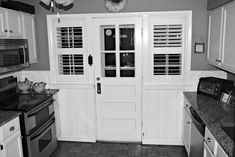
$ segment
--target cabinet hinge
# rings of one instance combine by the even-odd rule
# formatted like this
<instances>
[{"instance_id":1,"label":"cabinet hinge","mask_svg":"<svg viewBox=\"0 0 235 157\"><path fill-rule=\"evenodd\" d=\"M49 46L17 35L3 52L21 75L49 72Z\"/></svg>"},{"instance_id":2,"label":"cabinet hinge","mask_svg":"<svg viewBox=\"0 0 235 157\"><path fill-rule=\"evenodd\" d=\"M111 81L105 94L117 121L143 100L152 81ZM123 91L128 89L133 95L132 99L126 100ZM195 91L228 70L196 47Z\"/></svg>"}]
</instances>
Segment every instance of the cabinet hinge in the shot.
<instances>
[{"instance_id":1,"label":"cabinet hinge","mask_svg":"<svg viewBox=\"0 0 235 157\"><path fill-rule=\"evenodd\" d=\"M3 145L0 145L0 150L3 150Z\"/></svg>"}]
</instances>

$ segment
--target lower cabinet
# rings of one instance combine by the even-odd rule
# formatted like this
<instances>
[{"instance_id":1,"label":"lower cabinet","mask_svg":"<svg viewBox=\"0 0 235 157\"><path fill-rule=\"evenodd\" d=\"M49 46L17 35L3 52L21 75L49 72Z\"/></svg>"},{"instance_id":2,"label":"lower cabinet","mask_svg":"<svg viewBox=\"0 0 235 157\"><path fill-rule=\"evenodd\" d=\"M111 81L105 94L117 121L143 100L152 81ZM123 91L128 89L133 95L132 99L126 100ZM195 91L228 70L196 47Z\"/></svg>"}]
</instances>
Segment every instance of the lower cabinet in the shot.
<instances>
[{"instance_id":1,"label":"lower cabinet","mask_svg":"<svg viewBox=\"0 0 235 157\"><path fill-rule=\"evenodd\" d=\"M184 115L183 122L183 134L182 139L186 150L189 157L190 151L190 138L191 134L190 136L191 132L191 118L186 109L184 107L184 109L183 113L184 111L183 117ZM185 101L185 105L189 105L186 103L186 99Z\"/></svg>"},{"instance_id":2,"label":"lower cabinet","mask_svg":"<svg viewBox=\"0 0 235 157\"><path fill-rule=\"evenodd\" d=\"M222 148L215 139L208 129L207 127L205 131L204 142L205 140L204 145L204 150L203 157L228 157Z\"/></svg>"},{"instance_id":3,"label":"lower cabinet","mask_svg":"<svg viewBox=\"0 0 235 157\"><path fill-rule=\"evenodd\" d=\"M21 135L20 128L19 119L18 117L0 127L0 136L1 134L0 141L0 157L23 157L22 146Z\"/></svg>"}]
</instances>

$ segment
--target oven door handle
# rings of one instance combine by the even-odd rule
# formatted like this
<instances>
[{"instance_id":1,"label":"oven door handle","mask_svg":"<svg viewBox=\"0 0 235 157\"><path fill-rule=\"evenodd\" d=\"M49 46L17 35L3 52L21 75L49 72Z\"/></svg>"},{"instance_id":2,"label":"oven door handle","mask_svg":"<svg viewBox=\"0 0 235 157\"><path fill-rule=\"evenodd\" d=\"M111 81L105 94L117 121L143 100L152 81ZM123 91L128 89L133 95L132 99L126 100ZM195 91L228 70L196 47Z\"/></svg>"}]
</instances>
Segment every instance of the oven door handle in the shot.
<instances>
[{"instance_id":1,"label":"oven door handle","mask_svg":"<svg viewBox=\"0 0 235 157\"><path fill-rule=\"evenodd\" d=\"M34 133L32 137L30 137L30 140L33 140L41 136L55 121L55 118L54 117L48 121L46 125L45 123L45 126L41 128L37 131Z\"/></svg>"},{"instance_id":2,"label":"oven door handle","mask_svg":"<svg viewBox=\"0 0 235 157\"><path fill-rule=\"evenodd\" d=\"M39 111L45 107L51 104L56 100L53 99L49 99L51 100L47 101L40 105L40 107L35 109L34 111L33 109L33 112L28 114L28 118L29 117L36 115L38 112Z\"/></svg>"}]
</instances>

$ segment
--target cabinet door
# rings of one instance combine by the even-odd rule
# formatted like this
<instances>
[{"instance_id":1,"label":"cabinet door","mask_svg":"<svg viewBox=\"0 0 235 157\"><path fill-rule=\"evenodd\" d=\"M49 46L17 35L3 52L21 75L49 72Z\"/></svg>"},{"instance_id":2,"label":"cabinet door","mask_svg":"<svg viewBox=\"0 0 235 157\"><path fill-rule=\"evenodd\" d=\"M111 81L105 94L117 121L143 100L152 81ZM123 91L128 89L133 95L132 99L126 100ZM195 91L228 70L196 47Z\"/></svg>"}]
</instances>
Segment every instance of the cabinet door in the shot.
<instances>
[{"instance_id":1,"label":"cabinet door","mask_svg":"<svg viewBox=\"0 0 235 157\"><path fill-rule=\"evenodd\" d=\"M35 24L34 15L32 15L23 13L21 14L23 26L23 34L24 38L28 39L29 51L30 63L36 63L38 62L37 57L37 50L36 41Z\"/></svg>"},{"instance_id":2,"label":"cabinet door","mask_svg":"<svg viewBox=\"0 0 235 157\"><path fill-rule=\"evenodd\" d=\"M235 15L235 2L234 2L232 3L231 3L224 8L224 31L223 38L222 55L222 62L221 67L231 72L235 73L235 65L234 58L235 60L235 55L234 51L235 47L234 40L235 42L235 29L234 31L235 25L235 19L234 21Z\"/></svg>"},{"instance_id":3,"label":"cabinet door","mask_svg":"<svg viewBox=\"0 0 235 157\"><path fill-rule=\"evenodd\" d=\"M183 131L183 142L185 146L186 150L189 155L190 152L190 138L191 134L190 136L191 128L191 119L187 111L186 110L185 108L184 110L184 119L183 128L184 126Z\"/></svg>"},{"instance_id":4,"label":"cabinet door","mask_svg":"<svg viewBox=\"0 0 235 157\"><path fill-rule=\"evenodd\" d=\"M223 12L223 8L219 8L214 10L209 13L209 18L208 41L208 53L207 58L209 63L215 66L219 66L221 61L221 52L222 34L222 27L223 15L222 17Z\"/></svg>"},{"instance_id":5,"label":"cabinet door","mask_svg":"<svg viewBox=\"0 0 235 157\"><path fill-rule=\"evenodd\" d=\"M6 37L7 35L7 28L6 27L8 26L6 26L5 11L3 8L0 8L0 37Z\"/></svg>"},{"instance_id":6,"label":"cabinet door","mask_svg":"<svg viewBox=\"0 0 235 157\"><path fill-rule=\"evenodd\" d=\"M2 152L2 156L0 157L23 157L22 148L22 144L20 132L19 132L14 135L12 135L14 136L9 138L5 141L4 141L2 145L3 145L3 149L1 150Z\"/></svg>"},{"instance_id":7,"label":"cabinet door","mask_svg":"<svg viewBox=\"0 0 235 157\"><path fill-rule=\"evenodd\" d=\"M228 157L221 146L218 144L217 149L216 157Z\"/></svg>"},{"instance_id":8,"label":"cabinet door","mask_svg":"<svg viewBox=\"0 0 235 157\"><path fill-rule=\"evenodd\" d=\"M14 37L22 37L23 33L22 35L22 27L20 14L17 12L9 10L7 10L7 14L9 29L9 36Z\"/></svg>"},{"instance_id":9,"label":"cabinet door","mask_svg":"<svg viewBox=\"0 0 235 157\"><path fill-rule=\"evenodd\" d=\"M212 153L206 143L204 143L204 148L203 157L214 157L213 153Z\"/></svg>"}]
</instances>

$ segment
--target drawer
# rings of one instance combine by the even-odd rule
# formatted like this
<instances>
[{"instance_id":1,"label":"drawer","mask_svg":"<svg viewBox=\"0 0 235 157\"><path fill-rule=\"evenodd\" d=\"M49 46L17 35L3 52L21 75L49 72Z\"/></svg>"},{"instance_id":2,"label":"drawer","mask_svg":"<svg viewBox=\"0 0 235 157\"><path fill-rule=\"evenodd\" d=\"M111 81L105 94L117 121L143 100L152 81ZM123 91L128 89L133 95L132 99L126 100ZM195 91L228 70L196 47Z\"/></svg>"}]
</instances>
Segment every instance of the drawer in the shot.
<instances>
[{"instance_id":1,"label":"drawer","mask_svg":"<svg viewBox=\"0 0 235 157\"><path fill-rule=\"evenodd\" d=\"M0 129L0 136L1 134L0 138L0 141L3 141L14 134L15 133L19 131L20 129L19 117L16 118L3 125Z\"/></svg>"},{"instance_id":2,"label":"drawer","mask_svg":"<svg viewBox=\"0 0 235 157\"><path fill-rule=\"evenodd\" d=\"M215 154L215 147L216 141L212 134L209 132L208 128L206 128L205 133L204 140L213 154Z\"/></svg>"}]
</instances>

